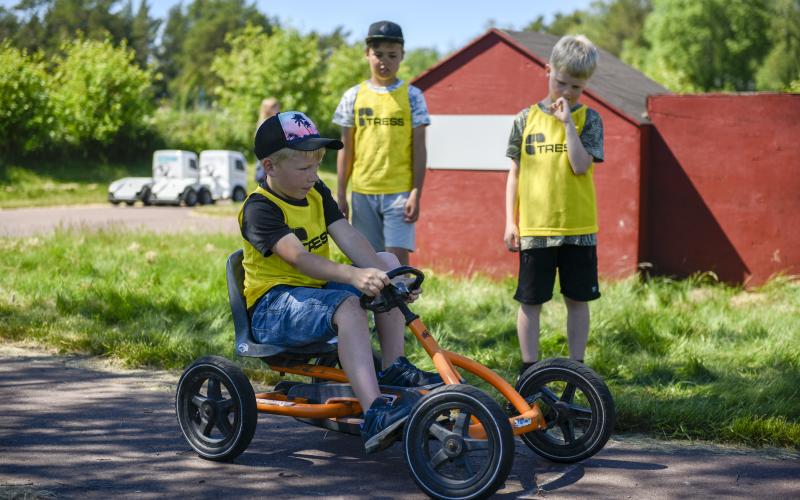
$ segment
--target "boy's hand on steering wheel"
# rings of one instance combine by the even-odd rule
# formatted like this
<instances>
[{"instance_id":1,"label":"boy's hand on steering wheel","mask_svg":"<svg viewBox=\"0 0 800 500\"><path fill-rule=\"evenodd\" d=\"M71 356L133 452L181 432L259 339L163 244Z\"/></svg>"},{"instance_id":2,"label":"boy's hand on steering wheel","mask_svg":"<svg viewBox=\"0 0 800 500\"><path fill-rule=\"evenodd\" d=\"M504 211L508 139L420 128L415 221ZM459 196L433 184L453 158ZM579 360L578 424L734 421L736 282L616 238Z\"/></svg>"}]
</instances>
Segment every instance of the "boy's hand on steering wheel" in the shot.
<instances>
[{"instance_id":1,"label":"boy's hand on steering wheel","mask_svg":"<svg viewBox=\"0 0 800 500\"><path fill-rule=\"evenodd\" d=\"M364 294L375 297L380 294L380 292L390 281L385 272L375 268L353 268L353 275L351 280L351 284Z\"/></svg>"},{"instance_id":2,"label":"boy's hand on steering wheel","mask_svg":"<svg viewBox=\"0 0 800 500\"><path fill-rule=\"evenodd\" d=\"M396 285L400 285L408 290L409 294L406 299L406 303L412 303L417 300L422 292L422 288L420 287L412 290L411 285L415 280L414 278L408 278L397 276L390 281Z\"/></svg>"}]
</instances>

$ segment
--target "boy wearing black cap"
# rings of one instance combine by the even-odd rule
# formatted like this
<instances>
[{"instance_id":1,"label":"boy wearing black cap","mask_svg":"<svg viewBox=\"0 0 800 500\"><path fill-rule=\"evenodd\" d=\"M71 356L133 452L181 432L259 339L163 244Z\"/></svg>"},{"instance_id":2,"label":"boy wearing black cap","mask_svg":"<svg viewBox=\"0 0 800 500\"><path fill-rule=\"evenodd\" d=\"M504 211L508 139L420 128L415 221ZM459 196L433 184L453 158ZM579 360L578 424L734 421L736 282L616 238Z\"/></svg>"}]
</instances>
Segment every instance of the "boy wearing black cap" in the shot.
<instances>
[{"instance_id":1,"label":"boy wearing black cap","mask_svg":"<svg viewBox=\"0 0 800 500\"><path fill-rule=\"evenodd\" d=\"M404 38L400 26L390 21L380 21L370 25L366 41L366 57L369 63L371 75L370 79L351 88L344 94L334 114L333 122L342 128L342 140L344 147L337 156L338 188L338 207L347 216L352 207L352 225L364 234L375 249L393 253L403 265L408 263L409 253L415 249L415 237L414 224L418 218L426 164L425 127L431 123L421 90L397 78L399 66L404 56ZM351 176L353 181L352 188L352 205L348 205L346 190Z\"/></svg>"},{"instance_id":2,"label":"boy wearing black cap","mask_svg":"<svg viewBox=\"0 0 800 500\"><path fill-rule=\"evenodd\" d=\"M254 151L267 177L245 201L238 216L243 241L244 293L252 324L253 333L258 342L289 347L327 341L338 334L340 362L365 413L362 435L368 453L384 448L394 441L410 411L410 399L398 399L395 404L381 397L378 384L410 387L442 382L439 376L418 370L404 356L404 318L397 309L375 316L383 358L383 369L376 378L366 314L358 302L362 292L375 297L389 281L385 271L400 265L390 253L376 254L368 242L341 214L329 190L316 174L326 149L342 149L340 140L320 137L313 122L301 112L291 111L272 116L260 124L256 133ZM359 267L335 263L329 259L329 237L333 238L342 251Z\"/></svg>"}]
</instances>

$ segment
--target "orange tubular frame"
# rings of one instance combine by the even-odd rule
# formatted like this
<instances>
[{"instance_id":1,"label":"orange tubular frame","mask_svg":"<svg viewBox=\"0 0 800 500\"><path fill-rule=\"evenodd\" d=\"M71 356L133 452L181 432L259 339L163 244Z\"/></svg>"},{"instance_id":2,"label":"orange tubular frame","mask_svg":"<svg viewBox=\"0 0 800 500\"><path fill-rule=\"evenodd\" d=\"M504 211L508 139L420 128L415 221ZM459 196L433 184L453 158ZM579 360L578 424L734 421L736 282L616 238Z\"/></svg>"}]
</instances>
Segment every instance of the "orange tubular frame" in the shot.
<instances>
[{"instance_id":1,"label":"orange tubular frame","mask_svg":"<svg viewBox=\"0 0 800 500\"><path fill-rule=\"evenodd\" d=\"M537 404L529 405L521 395L510 384L490 369L464 356L442 349L419 318L416 317L408 322L408 326L433 361L437 371L447 385L463 383L456 366L484 380L500 392L515 408L521 414L509 419L514 435L520 435L534 430L545 429L546 423ZM356 398L335 398L320 404L312 404L301 398L290 399L284 394L277 392L256 394L257 408L260 412L306 418L339 418L359 415L362 410ZM343 383L348 381L346 374L339 368L301 364L289 366L269 366L273 371L300 375ZM472 437L480 439L486 437L481 425L477 423L470 426L469 432Z\"/></svg>"}]
</instances>

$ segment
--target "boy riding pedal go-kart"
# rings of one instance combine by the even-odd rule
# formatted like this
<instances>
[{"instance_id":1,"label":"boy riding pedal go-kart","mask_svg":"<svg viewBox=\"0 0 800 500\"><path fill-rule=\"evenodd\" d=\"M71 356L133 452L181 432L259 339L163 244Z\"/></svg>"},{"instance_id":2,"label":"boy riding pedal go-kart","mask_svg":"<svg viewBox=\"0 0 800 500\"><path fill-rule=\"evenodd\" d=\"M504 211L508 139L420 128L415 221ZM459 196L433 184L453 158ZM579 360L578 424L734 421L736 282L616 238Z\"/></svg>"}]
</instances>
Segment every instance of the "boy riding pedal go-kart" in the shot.
<instances>
[{"instance_id":1,"label":"boy riding pedal go-kart","mask_svg":"<svg viewBox=\"0 0 800 500\"><path fill-rule=\"evenodd\" d=\"M591 456L603 447L613 428L615 406L606 385L588 367L566 360L545 360L522 376L516 389L488 368L440 347L417 315L408 307L418 296L424 273L408 266L398 267L391 255L377 255L363 237L343 218L328 190L316 177L321 148L341 148L339 140L320 138L313 123L300 112L282 113L262 123L256 135L256 154L261 160L268 178L244 203L239 216L245 246L228 259L228 287L236 334L237 354L261 359L274 371L310 377L310 384L282 380L271 392L255 394L242 369L224 358L209 355L188 366L177 386L176 409L182 432L193 449L203 458L220 461L234 459L248 447L255 431L258 412L289 416L329 429L361 435L367 453L380 450L402 438L405 458L414 481L427 494L436 498L483 498L500 489L513 464L515 434L535 451L554 461L575 462ZM438 374L422 372L403 356L406 325L431 358ZM465 384L460 369L483 379L511 403L518 414L509 418L495 400L476 387ZM367 310L374 312L382 354L376 368L367 320ZM329 236L358 267L334 263L327 258Z\"/></svg>"}]
</instances>

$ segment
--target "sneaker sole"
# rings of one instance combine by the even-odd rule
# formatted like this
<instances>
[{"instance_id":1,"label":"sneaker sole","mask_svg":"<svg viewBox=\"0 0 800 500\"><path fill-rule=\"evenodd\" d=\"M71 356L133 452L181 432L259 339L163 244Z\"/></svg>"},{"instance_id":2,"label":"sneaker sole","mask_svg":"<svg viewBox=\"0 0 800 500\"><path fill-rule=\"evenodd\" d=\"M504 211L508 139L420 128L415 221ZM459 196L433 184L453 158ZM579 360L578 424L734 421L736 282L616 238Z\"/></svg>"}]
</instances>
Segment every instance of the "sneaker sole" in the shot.
<instances>
[{"instance_id":1,"label":"sneaker sole","mask_svg":"<svg viewBox=\"0 0 800 500\"><path fill-rule=\"evenodd\" d=\"M393 423L385 429L375 435L364 443L366 453L369 454L385 449L399 439L399 429L401 429L408 417L407 416Z\"/></svg>"}]
</instances>

